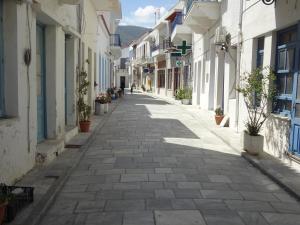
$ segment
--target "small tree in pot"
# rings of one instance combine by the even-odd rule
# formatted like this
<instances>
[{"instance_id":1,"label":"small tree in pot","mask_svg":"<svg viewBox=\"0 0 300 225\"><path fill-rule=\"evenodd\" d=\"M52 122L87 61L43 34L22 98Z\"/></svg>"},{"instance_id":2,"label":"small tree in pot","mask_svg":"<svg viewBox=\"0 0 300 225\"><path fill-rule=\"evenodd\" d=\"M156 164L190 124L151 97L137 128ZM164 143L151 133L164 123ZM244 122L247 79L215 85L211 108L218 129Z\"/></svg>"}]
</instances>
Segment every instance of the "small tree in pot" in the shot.
<instances>
[{"instance_id":1,"label":"small tree in pot","mask_svg":"<svg viewBox=\"0 0 300 225\"><path fill-rule=\"evenodd\" d=\"M88 88L90 84L90 83L87 78L88 76L87 72L83 69L79 72L79 79L78 98L77 104L78 108L78 112L80 129L81 132L89 132L90 126L90 120L91 110L91 106L85 103L85 96L86 96L88 92Z\"/></svg>"},{"instance_id":2,"label":"small tree in pot","mask_svg":"<svg viewBox=\"0 0 300 225\"><path fill-rule=\"evenodd\" d=\"M255 155L260 153L263 149L264 138L259 134L261 130L263 125L271 113L268 109L269 102L274 98L276 94L276 90L274 84L275 77L274 73L270 67L265 67L263 68L258 68L254 70L250 73L245 73L241 81L241 86L237 88L237 91L243 95L248 115L248 118L245 124L246 129L243 133L242 140L243 148L248 152Z\"/></svg>"},{"instance_id":3,"label":"small tree in pot","mask_svg":"<svg viewBox=\"0 0 300 225\"><path fill-rule=\"evenodd\" d=\"M224 117L224 113L222 108L221 107L217 107L215 110L215 120L217 125L220 125Z\"/></svg>"}]
</instances>

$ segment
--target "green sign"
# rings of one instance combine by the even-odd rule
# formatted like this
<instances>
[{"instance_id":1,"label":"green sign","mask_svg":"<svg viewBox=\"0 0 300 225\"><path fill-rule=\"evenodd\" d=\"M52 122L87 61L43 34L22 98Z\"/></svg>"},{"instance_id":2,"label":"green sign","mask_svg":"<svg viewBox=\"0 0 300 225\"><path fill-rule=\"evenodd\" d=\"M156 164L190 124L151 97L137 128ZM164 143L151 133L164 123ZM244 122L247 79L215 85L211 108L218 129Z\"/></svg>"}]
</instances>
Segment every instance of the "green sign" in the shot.
<instances>
[{"instance_id":1,"label":"green sign","mask_svg":"<svg viewBox=\"0 0 300 225\"><path fill-rule=\"evenodd\" d=\"M181 57L182 56L181 52L173 52L172 54L171 52L171 57Z\"/></svg>"},{"instance_id":2,"label":"green sign","mask_svg":"<svg viewBox=\"0 0 300 225\"><path fill-rule=\"evenodd\" d=\"M182 65L182 61L177 60L176 62L176 66L179 67Z\"/></svg>"},{"instance_id":3,"label":"green sign","mask_svg":"<svg viewBox=\"0 0 300 225\"><path fill-rule=\"evenodd\" d=\"M184 55L187 53L187 50L191 50L192 48L192 46L186 44L188 43L185 41L183 41L181 46L177 46L177 49L181 50L181 54Z\"/></svg>"}]
</instances>

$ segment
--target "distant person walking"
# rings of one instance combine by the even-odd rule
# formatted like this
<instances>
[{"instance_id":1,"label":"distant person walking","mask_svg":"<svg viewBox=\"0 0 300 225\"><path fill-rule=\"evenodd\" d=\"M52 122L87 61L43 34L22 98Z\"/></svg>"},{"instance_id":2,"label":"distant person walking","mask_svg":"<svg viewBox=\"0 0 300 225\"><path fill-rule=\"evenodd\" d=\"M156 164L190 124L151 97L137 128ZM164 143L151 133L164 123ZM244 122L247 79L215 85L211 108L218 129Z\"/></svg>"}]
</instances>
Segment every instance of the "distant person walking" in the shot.
<instances>
[{"instance_id":1,"label":"distant person walking","mask_svg":"<svg viewBox=\"0 0 300 225\"><path fill-rule=\"evenodd\" d=\"M135 88L135 84L134 82L131 86L131 95L133 92L133 88Z\"/></svg>"}]
</instances>

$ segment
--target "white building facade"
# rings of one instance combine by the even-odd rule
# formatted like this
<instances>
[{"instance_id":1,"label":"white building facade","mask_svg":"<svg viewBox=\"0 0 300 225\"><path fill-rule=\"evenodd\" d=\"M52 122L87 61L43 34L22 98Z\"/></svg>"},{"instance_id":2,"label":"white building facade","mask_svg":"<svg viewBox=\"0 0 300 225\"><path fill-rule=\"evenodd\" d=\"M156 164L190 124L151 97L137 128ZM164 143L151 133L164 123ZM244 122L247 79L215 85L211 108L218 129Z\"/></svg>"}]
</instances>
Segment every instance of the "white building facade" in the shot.
<instances>
[{"instance_id":1,"label":"white building facade","mask_svg":"<svg viewBox=\"0 0 300 225\"><path fill-rule=\"evenodd\" d=\"M229 117L229 126L242 133L247 117L247 113L242 95L238 94L236 90L244 73L249 72L260 67L271 67L276 73L276 83L278 94L275 99L270 105L269 109L272 113L261 133L265 137L264 146L264 151L282 159L286 159L291 162L291 157L285 155L296 155L300 152L298 125L298 99L299 53L299 27L300 7L297 1L275 1L269 6L260 1L236 1L232 0L224 1L185 1L185 15L184 24L190 27L193 31L193 66L194 74L193 97L193 104L207 110L213 110L220 106L224 109L225 114ZM222 38L223 46L219 45Z\"/></svg>"},{"instance_id":2,"label":"white building facade","mask_svg":"<svg viewBox=\"0 0 300 225\"><path fill-rule=\"evenodd\" d=\"M105 43L101 48L102 40L101 35L106 35L98 15L103 15L107 20L108 27L110 34L114 32L116 20L121 17L120 3L116 0L112 6L111 1L99 0L78 1L56 0L20 1L0 0L1 31L0 48L1 52L0 93L0 183L13 183L31 169L37 163L46 163L54 159L64 148L64 144L78 132L77 123L77 101L78 71L83 64L88 73L91 84L88 96L88 100L92 106L95 94L94 89L94 77L100 77L99 55L103 54L103 48L109 54L108 59L114 55L111 50L110 35L106 39ZM106 76L111 77L108 69Z\"/></svg>"}]
</instances>

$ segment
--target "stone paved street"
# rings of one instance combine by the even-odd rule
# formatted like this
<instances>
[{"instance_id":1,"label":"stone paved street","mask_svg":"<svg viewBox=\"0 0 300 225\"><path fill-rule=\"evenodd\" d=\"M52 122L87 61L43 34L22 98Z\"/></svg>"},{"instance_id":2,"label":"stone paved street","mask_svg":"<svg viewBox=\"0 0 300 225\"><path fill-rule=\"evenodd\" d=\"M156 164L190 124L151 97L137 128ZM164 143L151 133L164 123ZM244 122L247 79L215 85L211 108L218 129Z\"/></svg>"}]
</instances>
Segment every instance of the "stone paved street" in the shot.
<instances>
[{"instance_id":1,"label":"stone paved street","mask_svg":"<svg viewBox=\"0 0 300 225\"><path fill-rule=\"evenodd\" d=\"M181 225L295 225L300 224L300 205L282 189L244 160L240 155L203 127L191 114L180 107L140 94L128 94L112 114L102 129L98 130L84 157L70 177L43 220L41 225Z\"/></svg>"}]
</instances>

